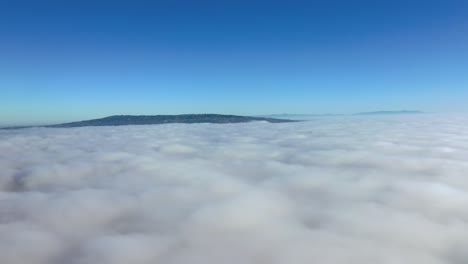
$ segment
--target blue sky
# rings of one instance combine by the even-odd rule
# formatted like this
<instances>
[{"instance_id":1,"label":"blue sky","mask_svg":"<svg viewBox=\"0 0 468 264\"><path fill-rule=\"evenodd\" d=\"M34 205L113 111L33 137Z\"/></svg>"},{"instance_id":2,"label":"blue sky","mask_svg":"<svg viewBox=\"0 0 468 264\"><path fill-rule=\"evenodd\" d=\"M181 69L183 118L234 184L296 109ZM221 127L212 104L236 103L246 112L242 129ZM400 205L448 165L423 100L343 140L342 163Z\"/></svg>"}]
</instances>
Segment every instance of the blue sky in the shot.
<instances>
[{"instance_id":1,"label":"blue sky","mask_svg":"<svg viewBox=\"0 0 468 264\"><path fill-rule=\"evenodd\" d=\"M257 1L75 1L0 1L0 125L51 123L100 117L116 114L166 114L199 113L259 114L280 113L350 113L363 111L413 109L440 112L468 111L468 1Z\"/></svg>"}]
</instances>

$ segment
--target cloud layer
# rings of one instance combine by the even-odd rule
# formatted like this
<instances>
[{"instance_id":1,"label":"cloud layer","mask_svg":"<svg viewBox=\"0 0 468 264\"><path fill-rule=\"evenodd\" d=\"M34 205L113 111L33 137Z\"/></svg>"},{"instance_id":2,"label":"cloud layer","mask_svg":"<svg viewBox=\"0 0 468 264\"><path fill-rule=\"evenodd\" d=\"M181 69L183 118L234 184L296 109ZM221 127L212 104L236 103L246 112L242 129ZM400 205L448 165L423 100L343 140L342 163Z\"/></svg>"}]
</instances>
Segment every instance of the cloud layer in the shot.
<instances>
[{"instance_id":1,"label":"cloud layer","mask_svg":"<svg viewBox=\"0 0 468 264\"><path fill-rule=\"evenodd\" d=\"M0 131L0 264L118 264L122 263L207 264L261 263L270 264L336 264L353 263L386 264L414 263L435 264L468 264L468 116L417 115L385 117L340 117L322 118L300 123L272 124L262 122L218 125L212 124L108 127L63 129L35 129Z\"/></svg>"}]
</instances>

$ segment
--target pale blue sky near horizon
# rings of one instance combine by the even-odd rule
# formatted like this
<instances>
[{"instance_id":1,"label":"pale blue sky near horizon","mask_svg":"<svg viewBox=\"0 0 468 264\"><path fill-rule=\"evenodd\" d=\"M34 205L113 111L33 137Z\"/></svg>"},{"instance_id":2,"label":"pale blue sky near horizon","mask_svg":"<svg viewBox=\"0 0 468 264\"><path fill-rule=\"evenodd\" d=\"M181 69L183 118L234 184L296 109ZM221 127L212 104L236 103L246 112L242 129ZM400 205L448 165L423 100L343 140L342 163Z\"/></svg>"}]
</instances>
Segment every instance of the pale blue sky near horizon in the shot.
<instances>
[{"instance_id":1,"label":"pale blue sky near horizon","mask_svg":"<svg viewBox=\"0 0 468 264\"><path fill-rule=\"evenodd\" d=\"M419 110L431 112L468 112L468 4L464 1L208 1L136 1L61 3L42 1L3 1L0 6L0 125L47 124L95 118L118 114L163 114L208 113L254 115L287 113L296 114L346 114L358 112L384 110Z\"/></svg>"}]
</instances>

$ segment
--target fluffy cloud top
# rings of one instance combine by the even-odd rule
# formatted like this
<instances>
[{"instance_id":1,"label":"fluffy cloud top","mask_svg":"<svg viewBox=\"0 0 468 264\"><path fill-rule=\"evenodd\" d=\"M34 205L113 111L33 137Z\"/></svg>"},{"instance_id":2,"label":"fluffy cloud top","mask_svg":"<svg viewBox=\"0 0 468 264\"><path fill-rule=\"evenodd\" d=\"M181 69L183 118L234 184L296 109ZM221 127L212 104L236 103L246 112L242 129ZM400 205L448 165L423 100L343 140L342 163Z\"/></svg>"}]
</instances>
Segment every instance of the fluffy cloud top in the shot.
<instances>
[{"instance_id":1,"label":"fluffy cloud top","mask_svg":"<svg viewBox=\"0 0 468 264\"><path fill-rule=\"evenodd\" d=\"M0 264L118 264L122 263L207 264L261 263L276 264L336 264L353 263L386 264L414 263L429 264L467 264L468 257L468 117L456 116L419 115L390 117L342 117L324 118L298 123L272 124L259 122L243 124L212 124L74 128L70 129L35 129L0 131Z\"/></svg>"}]
</instances>

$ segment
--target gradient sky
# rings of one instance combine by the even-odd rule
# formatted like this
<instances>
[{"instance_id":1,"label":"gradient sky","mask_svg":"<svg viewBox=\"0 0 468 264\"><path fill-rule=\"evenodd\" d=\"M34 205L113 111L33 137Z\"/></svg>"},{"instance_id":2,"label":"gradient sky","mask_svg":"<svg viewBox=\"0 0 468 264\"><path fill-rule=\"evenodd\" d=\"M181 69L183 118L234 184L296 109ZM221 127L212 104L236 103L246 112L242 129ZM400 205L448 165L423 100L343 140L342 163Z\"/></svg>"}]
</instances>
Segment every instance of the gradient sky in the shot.
<instances>
[{"instance_id":1,"label":"gradient sky","mask_svg":"<svg viewBox=\"0 0 468 264\"><path fill-rule=\"evenodd\" d=\"M166 114L199 113L259 114L282 113L350 113L363 111L412 109L440 112L468 111L468 1L389 1L342 1L338 0L318 1L169 1L37 1L0 0L0 125L52 123L101 117L116 114Z\"/></svg>"}]
</instances>

